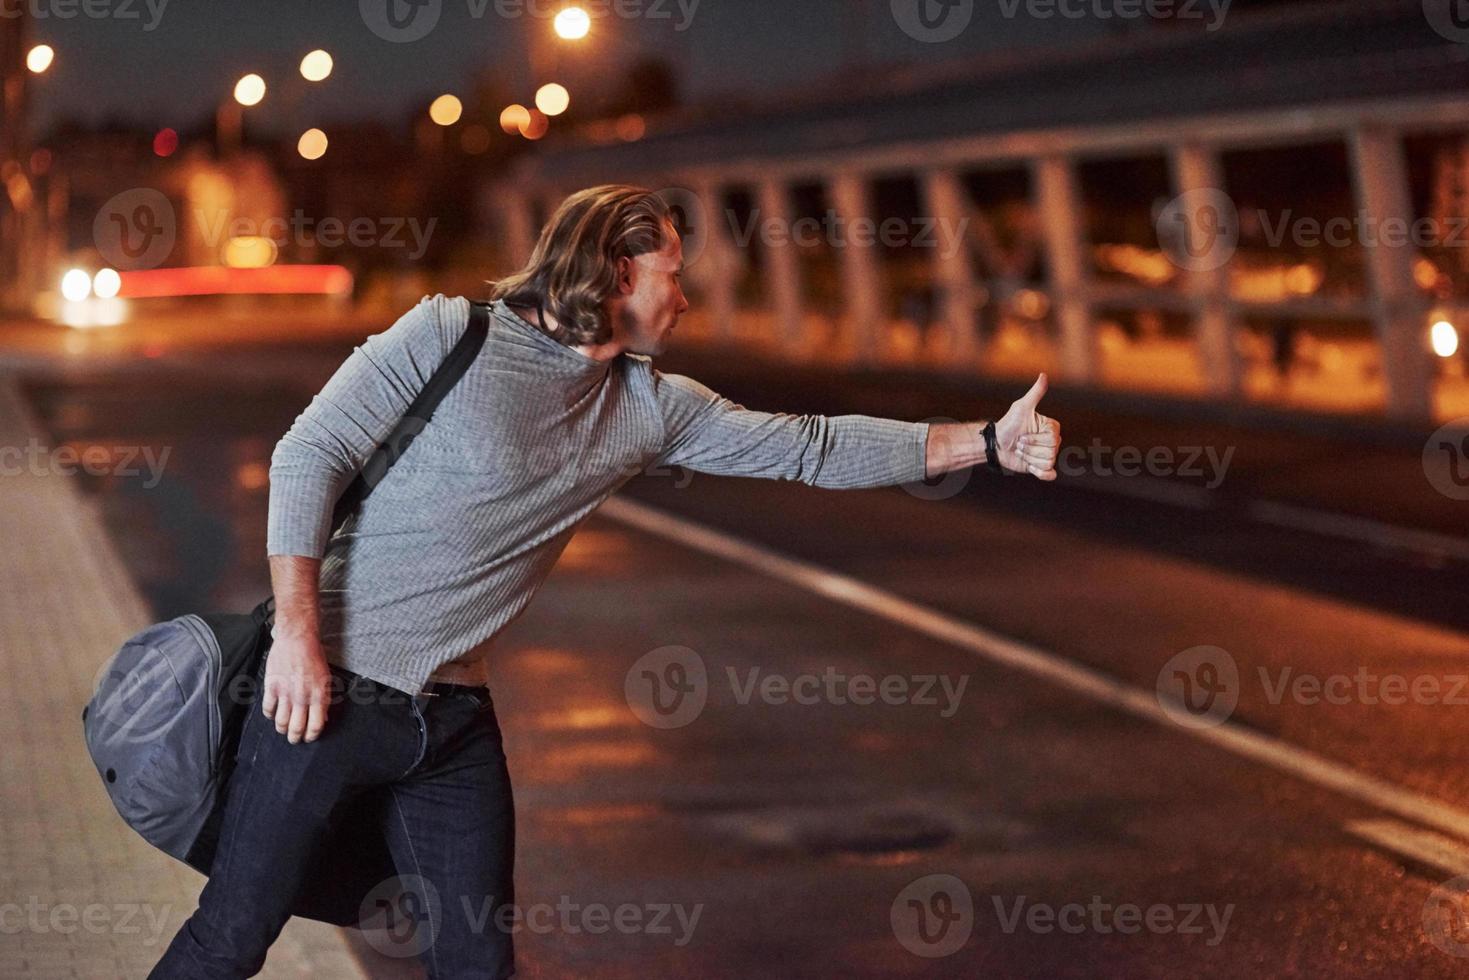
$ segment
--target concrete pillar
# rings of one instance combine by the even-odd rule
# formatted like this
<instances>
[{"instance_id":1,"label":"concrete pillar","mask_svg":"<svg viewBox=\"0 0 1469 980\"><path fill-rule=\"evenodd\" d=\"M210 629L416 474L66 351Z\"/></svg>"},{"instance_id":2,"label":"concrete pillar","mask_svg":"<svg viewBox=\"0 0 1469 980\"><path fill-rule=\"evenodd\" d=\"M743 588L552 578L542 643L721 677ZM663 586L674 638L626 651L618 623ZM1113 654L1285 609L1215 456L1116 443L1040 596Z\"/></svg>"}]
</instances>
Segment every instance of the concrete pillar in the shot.
<instances>
[{"instance_id":1,"label":"concrete pillar","mask_svg":"<svg viewBox=\"0 0 1469 980\"><path fill-rule=\"evenodd\" d=\"M871 215L871 198L868 179L860 173L844 172L832 176L829 186L833 210L840 221L838 228L839 251L842 271L842 291L846 299L844 313L852 361L857 364L870 363L876 358L882 327L882 271L877 252L876 223Z\"/></svg>"},{"instance_id":2,"label":"concrete pillar","mask_svg":"<svg viewBox=\"0 0 1469 980\"><path fill-rule=\"evenodd\" d=\"M922 189L928 209L938 226L936 232L937 244L932 258L934 282L940 296L940 316L948 337L951 361L957 365L968 365L977 362L976 323L977 297L976 278L966 239L970 218L968 195L957 173L949 168L926 171L922 178Z\"/></svg>"},{"instance_id":3,"label":"concrete pillar","mask_svg":"<svg viewBox=\"0 0 1469 980\"><path fill-rule=\"evenodd\" d=\"M1095 364L1087 268L1083 250L1082 201L1074 161L1067 156L1053 155L1034 160L1034 193L1041 224L1050 280L1049 289L1060 336L1060 371L1069 380L1091 382L1094 378Z\"/></svg>"},{"instance_id":4,"label":"concrete pillar","mask_svg":"<svg viewBox=\"0 0 1469 980\"><path fill-rule=\"evenodd\" d=\"M740 265L731 237L729 217L724 206L721 186L715 181L704 179L693 182L691 189L697 197L703 213L694 220L702 220L704 227L696 231L702 235L701 252L690 264L688 252L689 243L685 241L685 260L688 273L703 289L713 339L722 342L732 341L735 336L735 324L738 313L735 288Z\"/></svg>"},{"instance_id":5,"label":"concrete pillar","mask_svg":"<svg viewBox=\"0 0 1469 980\"><path fill-rule=\"evenodd\" d=\"M755 233L761 236L765 269L766 291L771 301L775 319L777 340L787 353L800 354L806 349L807 339L804 335L803 302L797 247L791 240L792 212L788 187L778 177L761 180L758 193L758 210ZM775 230L773 235L762 234L767 227Z\"/></svg>"},{"instance_id":6,"label":"concrete pillar","mask_svg":"<svg viewBox=\"0 0 1469 980\"><path fill-rule=\"evenodd\" d=\"M1351 139L1353 173L1359 210L1367 216L1362 244L1367 260L1372 306L1386 386L1386 413L1391 417L1410 421L1426 420L1432 415L1433 373L1426 337L1425 311L1413 281L1415 250L1405 235L1388 236L1390 242L1383 242L1382 227L1389 218L1402 222L1405 228L1411 225L1413 213L1403 150L1398 132L1367 127L1354 132Z\"/></svg>"},{"instance_id":7,"label":"concrete pillar","mask_svg":"<svg viewBox=\"0 0 1469 980\"><path fill-rule=\"evenodd\" d=\"M1241 371L1234 343L1237 321L1230 295L1227 262L1215 269L1188 272L1184 286L1195 302L1195 338L1207 388L1211 395L1222 398L1234 398L1240 393ZM1170 156L1174 195L1207 190L1224 193L1224 179L1217 153L1211 148L1195 144L1172 146Z\"/></svg>"}]
</instances>

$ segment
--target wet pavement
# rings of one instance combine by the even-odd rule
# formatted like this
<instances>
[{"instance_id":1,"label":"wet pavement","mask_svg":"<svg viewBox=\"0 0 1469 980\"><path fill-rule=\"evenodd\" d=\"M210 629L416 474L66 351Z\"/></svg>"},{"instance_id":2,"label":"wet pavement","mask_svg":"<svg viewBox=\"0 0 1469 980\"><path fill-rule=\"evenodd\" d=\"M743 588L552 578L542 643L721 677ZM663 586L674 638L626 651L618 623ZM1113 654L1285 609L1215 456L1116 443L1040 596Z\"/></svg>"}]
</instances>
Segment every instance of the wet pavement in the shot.
<instances>
[{"instance_id":1,"label":"wet pavement","mask_svg":"<svg viewBox=\"0 0 1469 980\"><path fill-rule=\"evenodd\" d=\"M1427 851L1412 842L1469 821L1469 785L1462 762L1469 707L1464 562L1431 549L1370 544L1261 522L1253 502L1279 499L1453 538L1464 511L1435 498L1406 440L1372 447L1381 464L1364 479L1329 435L1265 433L1217 423L1138 421L1119 409L1064 412L1064 397L1049 408L1079 443L1104 433L1117 445L1237 445L1226 505L1203 509L1116 492L974 476L958 491L840 491L676 473L638 478L620 496L849 578L1151 697L1179 653L1207 646L1235 671L1224 731L1267 736L1286 753L1271 763L1199 737L1197 728L1118 710L1102 696L1003 665L986 649L937 639L908 613L854 609L838 587L826 594L601 513L585 525L531 609L502 636L491 679L517 794L519 905L530 914L517 942L526 977L1296 976L1455 976L1469 963L1458 891L1440 887L1469 870L1469 847L1458 837ZM245 608L266 591L264 536L269 449L343 354L325 347L226 359L163 376L70 373L27 389L51 432L75 444L172 451L160 477L88 477L122 555L160 616L197 608ZM945 393L874 383L831 392L811 377L765 380L668 359L751 407L929 417ZM1291 768L1303 751L1395 788L1386 808ZM1405 802L1425 796L1445 804L1436 824L1404 818ZM661 680L702 692L699 710L650 686ZM366 944L370 972L388 977L405 965ZM974 418L1004 406L978 397L941 410Z\"/></svg>"}]
</instances>

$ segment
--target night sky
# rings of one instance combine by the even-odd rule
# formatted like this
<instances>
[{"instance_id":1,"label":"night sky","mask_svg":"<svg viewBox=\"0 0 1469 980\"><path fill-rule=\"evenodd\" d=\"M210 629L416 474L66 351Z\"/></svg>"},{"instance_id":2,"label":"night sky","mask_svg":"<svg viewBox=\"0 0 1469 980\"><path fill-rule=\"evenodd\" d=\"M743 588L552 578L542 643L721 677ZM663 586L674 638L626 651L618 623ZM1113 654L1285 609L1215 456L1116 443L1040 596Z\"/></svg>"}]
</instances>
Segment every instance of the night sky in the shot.
<instances>
[{"instance_id":1,"label":"night sky","mask_svg":"<svg viewBox=\"0 0 1469 980\"><path fill-rule=\"evenodd\" d=\"M464 95L474 75L487 71L524 103L531 99L525 50L529 28L551 39L550 19L497 14L509 0L443 0L438 24L424 39L409 43L387 42L368 29L357 0L87 0L115 16L59 18L53 12L61 0L23 0L41 15L32 22L32 39L57 48L57 64L35 83L34 128L41 135L57 118L118 119L146 128L187 126L205 118L242 73L258 71L273 88L265 103L251 111L251 129L273 131L370 116L394 123L443 91ZM948 59L1004 47L1065 43L1097 32L1100 24L1004 15L1001 5L976 3L972 21L958 39L922 44L901 31L886 0L621 0L648 13L636 19L612 15L595 18L592 36L579 47L549 40L548 49L563 48L557 75L573 92L609 82L640 53L656 53L674 63L686 103L730 91L755 97L824 77L846 64ZM336 71L323 85L307 85L297 73L301 56L319 46L333 53ZM540 10L557 10L564 4L538 0ZM587 8L608 10L611 0Z\"/></svg>"}]
</instances>

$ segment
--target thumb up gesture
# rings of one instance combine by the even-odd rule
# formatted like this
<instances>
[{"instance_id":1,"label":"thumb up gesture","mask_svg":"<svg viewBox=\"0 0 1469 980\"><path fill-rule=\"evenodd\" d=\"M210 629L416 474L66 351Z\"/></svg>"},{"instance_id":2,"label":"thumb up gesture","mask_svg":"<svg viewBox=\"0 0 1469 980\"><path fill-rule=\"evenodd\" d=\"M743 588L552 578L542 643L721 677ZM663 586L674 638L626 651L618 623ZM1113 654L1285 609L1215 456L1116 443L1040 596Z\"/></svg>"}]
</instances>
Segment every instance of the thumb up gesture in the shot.
<instances>
[{"instance_id":1,"label":"thumb up gesture","mask_svg":"<svg viewBox=\"0 0 1469 980\"><path fill-rule=\"evenodd\" d=\"M1001 419L996 421L996 438L999 450L999 463L1007 470L1015 472L1027 472L1041 480L1052 481L1057 478L1055 466L1060 444L1060 427L1058 422L1039 413L1037 407L1048 386L1046 374L1041 373L1029 391L1014 403Z\"/></svg>"}]
</instances>

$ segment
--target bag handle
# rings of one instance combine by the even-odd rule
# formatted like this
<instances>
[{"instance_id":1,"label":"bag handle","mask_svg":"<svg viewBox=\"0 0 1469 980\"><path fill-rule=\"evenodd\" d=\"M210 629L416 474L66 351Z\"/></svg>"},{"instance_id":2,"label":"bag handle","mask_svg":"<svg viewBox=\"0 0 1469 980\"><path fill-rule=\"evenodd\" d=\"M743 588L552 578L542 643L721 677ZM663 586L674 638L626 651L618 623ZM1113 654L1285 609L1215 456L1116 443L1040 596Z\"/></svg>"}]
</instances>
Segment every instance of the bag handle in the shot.
<instances>
[{"instance_id":1,"label":"bag handle","mask_svg":"<svg viewBox=\"0 0 1469 980\"><path fill-rule=\"evenodd\" d=\"M409 448L417 435L424 431L442 401L462 378L481 350L489 330L489 304L472 300L468 328L411 404L403 417L368 459L357 476L342 494L334 508L332 527L337 528L354 513L361 503Z\"/></svg>"}]
</instances>

